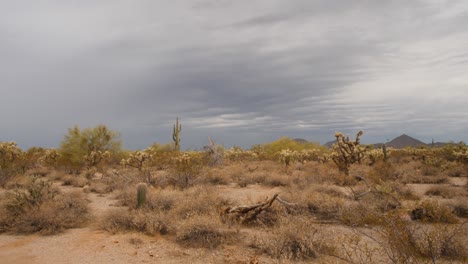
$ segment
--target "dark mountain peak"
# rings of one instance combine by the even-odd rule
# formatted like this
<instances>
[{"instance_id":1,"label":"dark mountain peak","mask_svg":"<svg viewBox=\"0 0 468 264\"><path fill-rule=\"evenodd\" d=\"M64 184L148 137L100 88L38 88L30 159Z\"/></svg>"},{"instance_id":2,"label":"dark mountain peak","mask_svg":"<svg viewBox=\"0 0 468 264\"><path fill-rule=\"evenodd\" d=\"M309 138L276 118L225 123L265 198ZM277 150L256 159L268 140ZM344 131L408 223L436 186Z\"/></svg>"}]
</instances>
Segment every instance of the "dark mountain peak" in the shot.
<instances>
[{"instance_id":1,"label":"dark mountain peak","mask_svg":"<svg viewBox=\"0 0 468 264\"><path fill-rule=\"evenodd\" d=\"M301 138L296 138L292 140L298 143L306 143L310 142L306 140Z\"/></svg>"},{"instance_id":2,"label":"dark mountain peak","mask_svg":"<svg viewBox=\"0 0 468 264\"><path fill-rule=\"evenodd\" d=\"M428 145L421 141L409 136L405 134L403 134L399 136L386 144L389 147L397 148L414 147L426 146Z\"/></svg>"}]
</instances>

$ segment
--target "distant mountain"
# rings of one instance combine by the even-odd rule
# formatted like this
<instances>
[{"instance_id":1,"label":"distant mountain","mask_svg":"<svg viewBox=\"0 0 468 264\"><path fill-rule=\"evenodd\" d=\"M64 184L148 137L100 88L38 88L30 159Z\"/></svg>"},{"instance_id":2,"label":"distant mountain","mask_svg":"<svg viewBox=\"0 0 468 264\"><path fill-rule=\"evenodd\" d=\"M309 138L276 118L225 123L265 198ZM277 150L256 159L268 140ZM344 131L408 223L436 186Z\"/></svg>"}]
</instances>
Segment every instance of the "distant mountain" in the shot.
<instances>
[{"instance_id":1,"label":"distant mountain","mask_svg":"<svg viewBox=\"0 0 468 264\"><path fill-rule=\"evenodd\" d=\"M336 142L336 140L332 140L334 141L330 141L324 144L324 146L329 147L327 148L332 148L332 147Z\"/></svg>"},{"instance_id":2,"label":"distant mountain","mask_svg":"<svg viewBox=\"0 0 468 264\"><path fill-rule=\"evenodd\" d=\"M431 144L427 144L421 141L411 137L405 134L404 134L386 143L386 146L394 148L416 147L426 146L427 147L431 147ZM335 144L335 140L326 143L323 145L329 148L332 148L333 144ZM434 147L441 147L445 145L447 143L437 142L435 144L434 142ZM385 143L374 143L376 144L372 144L375 148L379 148Z\"/></svg>"},{"instance_id":3,"label":"distant mountain","mask_svg":"<svg viewBox=\"0 0 468 264\"><path fill-rule=\"evenodd\" d=\"M301 138L296 138L292 140L295 141L295 142L305 144L303 143L308 143L310 142L306 140Z\"/></svg>"},{"instance_id":4,"label":"distant mountain","mask_svg":"<svg viewBox=\"0 0 468 264\"><path fill-rule=\"evenodd\" d=\"M387 143L386 145L389 147L397 148L414 147L428 146L427 144L421 141L411 137L405 134L404 134L400 136Z\"/></svg>"}]
</instances>

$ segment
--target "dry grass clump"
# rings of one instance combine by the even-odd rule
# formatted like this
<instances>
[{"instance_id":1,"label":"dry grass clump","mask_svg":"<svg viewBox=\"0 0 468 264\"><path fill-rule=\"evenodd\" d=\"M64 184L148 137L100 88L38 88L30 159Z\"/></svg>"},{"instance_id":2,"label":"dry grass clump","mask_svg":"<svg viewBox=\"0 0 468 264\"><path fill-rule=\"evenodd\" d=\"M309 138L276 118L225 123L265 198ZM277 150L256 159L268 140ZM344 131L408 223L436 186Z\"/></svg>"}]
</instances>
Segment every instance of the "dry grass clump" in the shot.
<instances>
[{"instance_id":1,"label":"dry grass clump","mask_svg":"<svg viewBox=\"0 0 468 264\"><path fill-rule=\"evenodd\" d=\"M112 190L110 186L102 181L93 180L88 184L90 185L86 188L85 192L90 192L100 194L106 194L112 192Z\"/></svg>"},{"instance_id":2,"label":"dry grass clump","mask_svg":"<svg viewBox=\"0 0 468 264\"><path fill-rule=\"evenodd\" d=\"M410 215L412 220L419 220L427 222L438 223L457 223L458 220L452 211L448 206L441 203L435 200L426 200L418 204L412 211L411 209Z\"/></svg>"},{"instance_id":3,"label":"dry grass clump","mask_svg":"<svg viewBox=\"0 0 468 264\"><path fill-rule=\"evenodd\" d=\"M281 218L278 227L272 230L271 235L263 237L256 237L251 241L250 246L259 250L259 251L277 259L294 261L309 260L315 259L321 254L330 254L335 252L335 247L324 239L324 234L321 233L318 228L315 228L310 225L310 221L306 218L295 217L293 218Z\"/></svg>"},{"instance_id":4,"label":"dry grass clump","mask_svg":"<svg viewBox=\"0 0 468 264\"><path fill-rule=\"evenodd\" d=\"M297 204L296 208L293 212L301 214L312 215L317 218L323 220L327 220L338 219L340 209L344 204L346 200L345 195L339 191L330 187L330 188L323 186L316 186L301 190L293 191L291 195L285 196L288 201Z\"/></svg>"},{"instance_id":5,"label":"dry grass clump","mask_svg":"<svg viewBox=\"0 0 468 264\"><path fill-rule=\"evenodd\" d=\"M407 176L403 178L401 182L406 184L410 183L415 184L443 184L448 183L448 177L442 176L423 176L415 174L411 174L413 175L407 175Z\"/></svg>"},{"instance_id":6,"label":"dry grass clump","mask_svg":"<svg viewBox=\"0 0 468 264\"><path fill-rule=\"evenodd\" d=\"M422 259L429 259L434 263L439 259L466 261L468 253L466 243L462 243L466 237L462 234L468 230L464 224L458 225L444 225L440 224L432 225L423 225L401 218L398 213L382 214L382 224L376 228L366 229L353 229L357 234L368 238L374 242L374 248L368 248L363 245L359 247L353 247L353 243L345 243L344 248L349 247L353 248L352 255L348 254L344 255L342 259L349 260L353 260L353 255L372 256L374 252L380 252L378 255L387 259L389 263L418 263Z\"/></svg>"},{"instance_id":7,"label":"dry grass clump","mask_svg":"<svg viewBox=\"0 0 468 264\"><path fill-rule=\"evenodd\" d=\"M460 188L459 187L445 186L434 186L425 192L426 195L435 196L440 196L444 198L451 198L459 196L466 196L466 192Z\"/></svg>"},{"instance_id":8,"label":"dry grass clump","mask_svg":"<svg viewBox=\"0 0 468 264\"><path fill-rule=\"evenodd\" d=\"M383 213L374 210L370 210L367 206L357 202L352 201L348 201L345 205L340 208L339 215L339 219L342 224L349 226L357 227L362 226L367 226L382 225L382 219Z\"/></svg>"},{"instance_id":9,"label":"dry grass clump","mask_svg":"<svg viewBox=\"0 0 468 264\"><path fill-rule=\"evenodd\" d=\"M49 168L43 167L37 167L39 168L34 168L27 171L26 175L28 176L37 177L45 177L51 174L52 172Z\"/></svg>"},{"instance_id":10,"label":"dry grass clump","mask_svg":"<svg viewBox=\"0 0 468 264\"><path fill-rule=\"evenodd\" d=\"M149 235L162 234L167 234L169 230L165 223L167 222L166 217L160 214L148 211L142 210L115 209L111 211L105 215L103 219L100 223L100 228L109 232L114 233L125 231L135 231L144 233Z\"/></svg>"},{"instance_id":11,"label":"dry grass clump","mask_svg":"<svg viewBox=\"0 0 468 264\"><path fill-rule=\"evenodd\" d=\"M176 242L183 246L187 247L196 248L207 248L212 249L216 248L221 245L227 243L231 241L235 238L235 233L231 231L224 231L222 226L218 218L207 216L197 216L180 222L177 228L176 237Z\"/></svg>"},{"instance_id":12,"label":"dry grass clump","mask_svg":"<svg viewBox=\"0 0 468 264\"><path fill-rule=\"evenodd\" d=\"M35 179L24 189L15 189L13 193L8 194L2 204L0 210L0 231L6 232L23 233L33 233L38 232L42 234L55 234L69 228L79 227L89 219L89 211L87 203L81 193L73 192L75 193L60 194L58 191L51 187L51 183Z\"/></svg>"},{"instance_id":13,"label":"dry grass clump","mask_svg":"<svg viewBox=\"0 0 468 264\"><path fill-rule=\"evenodd\" d=\"M21 174L22 175L16 175L14 176L5 183L4 188L8 190L20 188L25 188L30 182L31 177Z\"/></svg>"},{"instance_id":14,"label":"dry grass clump","mask_svg":"<svg viewBox=\"0 0 468 264\"><path fill-rule=\"evenodd\" d=\"M151 188L148 190L146 199L144 203L141 207L137 207L137 187L128 188L121 192L117 197L120 201L120 205L131 207L129 209L111 211L101 223L101 228L113 233L124 230L142 232L151 235L157 233L164 234L172 230L176 230L181 222L194 218L205 216L209 218L217 218L216 214L218 204L223 202L214 191L214 187L204 186L206 187L192 187L184 190L172 189L157 189Z\"/></svg>"},{"instance_id":15,"label":"dry grass clump","mask_svg":"<svg viewBox=\"0 0 468 264\"><path fill-rule=\"evenodd\" d=\"M448 203L447 206L450 207L455 215L461 218L468 218L468 200L464 199L465 200L460 200L453 202Z\"/></svg>"},{"instance_id":16,"label":"dry grass clump","mask_svg":"<svg viewBox=\"0 0 468 264\"><path fill-rule=\"evenodd\" d=\"M369 171L367 175L367 178L373 182L389 181L393 181L398 179L399 178L399 174L392 163L389 162L379 161L374 164L374 165Z\"/></svg>"},{"instance_id":17,"label":"dry grass clump","mask_svg":"<svg viewBox=\"0 0 468 264\"><path fill-rule=\"evenodd\" d=\"M88 184L88 180L84 177L80 176L67 175L62 178L63 184L65 186L82 187L83 187Z\"/></svg>"},{"instance_id":18,"label":"dry grass clump","mask_svg":"<svg viewBox=\"0 0 468 264\"><path fill-rule=\"evenodd\" d=\"M464 261L462 262L468 261L468 246L464 240L467 238L462 235L468 232L468 226L464 225L445 225L437 224L435 225L427 226L419 228L414 233L415 248L420 256L430 259L434 262L438 259L457 260Z\"/></svg>"}]
</instances>

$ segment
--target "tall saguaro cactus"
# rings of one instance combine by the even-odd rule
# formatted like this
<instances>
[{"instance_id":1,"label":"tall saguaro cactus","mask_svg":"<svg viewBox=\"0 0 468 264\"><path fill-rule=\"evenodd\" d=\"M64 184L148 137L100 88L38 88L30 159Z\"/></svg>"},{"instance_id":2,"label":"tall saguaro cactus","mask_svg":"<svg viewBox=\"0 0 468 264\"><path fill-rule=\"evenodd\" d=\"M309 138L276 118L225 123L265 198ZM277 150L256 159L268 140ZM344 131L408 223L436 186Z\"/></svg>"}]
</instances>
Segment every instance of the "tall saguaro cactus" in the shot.
<instances>
[{"instance_id":1,"label":"tall saguaro cactus","mask_svg":"<svg viewBox=\"0 0 468 264\"><path fill-rule=\"evenodd\" d=\"M180 140L181 124L179 124L179 121L177 116L176 121L176 122L173 127L173 135L172 135L174 143L175 150L178 151L180 150Z\"/></svg>"}]
</instances>

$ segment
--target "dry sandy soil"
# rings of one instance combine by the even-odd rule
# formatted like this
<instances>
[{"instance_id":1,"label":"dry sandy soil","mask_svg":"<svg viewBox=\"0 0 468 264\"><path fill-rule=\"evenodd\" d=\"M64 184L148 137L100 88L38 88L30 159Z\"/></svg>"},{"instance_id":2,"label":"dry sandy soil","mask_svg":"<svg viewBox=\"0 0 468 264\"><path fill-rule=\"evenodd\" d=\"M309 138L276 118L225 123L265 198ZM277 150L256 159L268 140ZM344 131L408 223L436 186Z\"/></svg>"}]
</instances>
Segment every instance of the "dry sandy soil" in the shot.
<instances>
[{"instance_id":1,"label":"dry sandy soil","mask_svg":"<svg viewBox=\"0 0 468 264\"><path fill-rule=\"evenodd\" d=\"M161 263L244 263L248 258L227 245L220 250L212 251L205 249L196 249L182 248L177 244L163 237L157 236L149 236L137 233L113 234L100 230L91 224L91 227L71 229L61 234L48 236L34 235L14 235L0 234L0 263L28 264L57 263ZM266 197L276 192L281 192L280 188L267 188L259 186L250 186L242 189L225 186L220 186L220 193L229 198L239 199L246 202L262 200ZM88 192L87 197L91 211L96 220L100 219L107 210L113 209L116 202L112 193L103 195ZM60 186L60 182L56 184L63 192L79 190L79 188Z\"/></svg>"},{"instance_id":2,"label":"dry sandy soil","mask_svg":"<svg viewBox=\"0 0 468 264\"><path fill-rule=\"evenodd\" d=\"M227 244L216 250L183 248L169 238L160 236L149 236L138 233L122 233L114 235L98 229L96 224L108 210L115 208L116 200L113 193L103 195L87 192L86 197L90 204L91 212L94 218L90 225L85 228L70 229L61 234L49 236L33 235L18 235L0 234L0 263L30 264L55 263L245 263L252 256L251 252L240 252L236 246ZM285 191L280 187L263 187L259 185L250 185L243 189L232 185L217 186L220 194L226 198L236 200L243 203L257 202L275 193L281 193ZM408 184L416 193L423 195L425 191L433 185L427 184ZM452 178L450 184L462 186L466 184L467 178ZM73 187L63 186L59 182L55 183L63 192L67 192L82 189ZM247 228L240 231L240 239L256 230ZM274 261L259 256L260 263L266 263ZM335 263L337 259L328 259L325 263ZM327 228L344 228L340 226L330 226ZM1 188L0 192L5 192Z\"/></svg>"}]
</instances>

